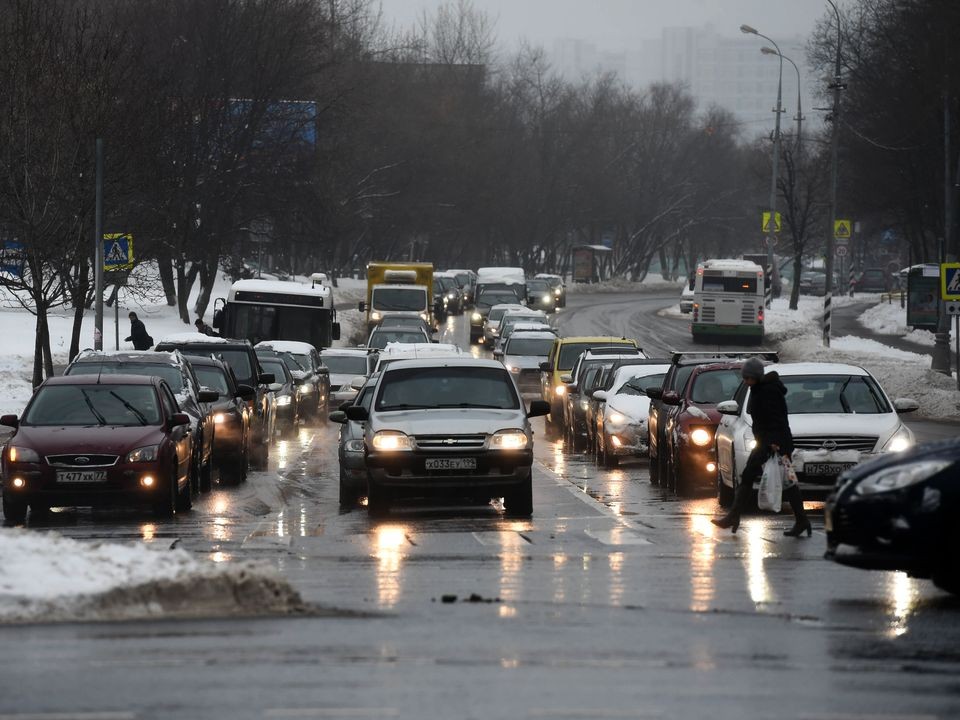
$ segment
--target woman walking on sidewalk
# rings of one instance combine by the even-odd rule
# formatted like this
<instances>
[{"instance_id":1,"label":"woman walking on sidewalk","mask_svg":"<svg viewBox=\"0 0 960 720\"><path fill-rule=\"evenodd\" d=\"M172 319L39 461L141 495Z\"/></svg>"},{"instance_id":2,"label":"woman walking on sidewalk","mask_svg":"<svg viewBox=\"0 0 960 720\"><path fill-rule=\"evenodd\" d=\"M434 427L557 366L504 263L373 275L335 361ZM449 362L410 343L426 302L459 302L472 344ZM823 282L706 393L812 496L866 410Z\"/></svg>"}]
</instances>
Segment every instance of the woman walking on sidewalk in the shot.
<instances>
[{"instance_id":1,"label":"woman walking on sidewalk","mask_svg":"<svg viewBox=\"0 0 960 720\"><path fill-rule=\"evenodd\" d=\"M753 486L761 477L764 465L771 456L778 454L789 458L793 451L793 441L788 419L788 412L785 398L787 391L776 372L764 373L763 363L757 358L750 358L742 365L741 376L750 389L748 412L752 419L753 434L756 443L748 459L735 494L733 506L724 517L711 521L720 528L731 528L735 534L740 524L741 515L745 510L753 493ZM795 482L784 486L783 494L789 503L795 515L794 527L784 532L784 536L799 537L805 532L809 537L813 531L805 513L799 487Z\"/></svg>"}]
</instances>

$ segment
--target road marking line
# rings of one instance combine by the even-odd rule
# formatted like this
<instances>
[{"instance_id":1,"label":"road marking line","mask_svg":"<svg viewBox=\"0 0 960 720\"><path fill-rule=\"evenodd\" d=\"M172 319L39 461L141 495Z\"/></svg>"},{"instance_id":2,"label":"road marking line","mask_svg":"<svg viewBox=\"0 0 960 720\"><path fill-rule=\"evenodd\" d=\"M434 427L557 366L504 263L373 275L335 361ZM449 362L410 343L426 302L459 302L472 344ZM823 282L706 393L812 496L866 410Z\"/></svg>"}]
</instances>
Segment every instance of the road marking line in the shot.
<instances>
[{"instance_id":1,"label":"road marking line","mask_svg":"<svg viewBox=\"0 0 960 720\"><path fill-rule=\"evenodd\" d=\"M134 720L137 716L134 712L120 711L95 711L93 712L64 712L28 713L0 714L0 720Z\"/></svg>"},{"instance_id":2,"label":"road marking line","mask_svg":"<svg viewBox=\"0 0 960 720\"><path fill-rule=\"evenodd\" d=\"M482 531L470 533L481 545L487 546L508 547L514 547L525 543L532 544L529 538L516 531Z\"/></svg>"},{"instance_id":3,"label":"road marking line","mask_svg":"<svg viewBox=\"0 0 960 720\"><path fill-rule=\"evenodd\" d=\"M281 708L279 709L269 709L264 712L264 717L271 718L380 718L398 717L400 713L397 708Z\"/></svg>"}]
</instances>

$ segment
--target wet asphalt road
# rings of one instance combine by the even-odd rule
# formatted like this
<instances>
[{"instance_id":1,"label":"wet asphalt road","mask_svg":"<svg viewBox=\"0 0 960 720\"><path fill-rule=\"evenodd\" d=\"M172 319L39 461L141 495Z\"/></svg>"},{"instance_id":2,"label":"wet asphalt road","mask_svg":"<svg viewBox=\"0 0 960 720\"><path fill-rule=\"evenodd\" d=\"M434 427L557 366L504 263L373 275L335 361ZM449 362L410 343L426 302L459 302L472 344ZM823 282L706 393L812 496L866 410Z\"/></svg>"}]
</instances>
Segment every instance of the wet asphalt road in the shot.
<instances>
[{"instance_id":1,"label":"wet asphalt road","mask_svg":"<svg viewBox=\"0 0 960 720\"><path fill-rule=\"evenodd\" d=\"M496 507L407 507L381 522L370 522L361 508L341 515L336 502L336 425L313 428L274 450L270 472L252 474L245 487L213 490L189 514L164 523L133 512L65 511L38 528L80 538L173 544L218 562L252 559L276 565L309 600L347 613L333 617L0 627L0 719L254 718L881 718L956 718L960 714L960 602L900 573L865 573L822 561L825 540L815 504L813 539L785 539L789 516L751 516L735 537L708 523L718 509L712 497L681 501L652 486L643 460L606 472L544 437L538 423L532 521L507 521ZM598 295L572 298L560 320L568 334L604 331L639 336L648 350L684 347L685 325L654 316L671 298ZM465 340L462 319L449 322L448 339ZM918 423L919 433L951 433L951 426ZM463 602L472 594L494 602Z\"/></svg>"}]
</instances>

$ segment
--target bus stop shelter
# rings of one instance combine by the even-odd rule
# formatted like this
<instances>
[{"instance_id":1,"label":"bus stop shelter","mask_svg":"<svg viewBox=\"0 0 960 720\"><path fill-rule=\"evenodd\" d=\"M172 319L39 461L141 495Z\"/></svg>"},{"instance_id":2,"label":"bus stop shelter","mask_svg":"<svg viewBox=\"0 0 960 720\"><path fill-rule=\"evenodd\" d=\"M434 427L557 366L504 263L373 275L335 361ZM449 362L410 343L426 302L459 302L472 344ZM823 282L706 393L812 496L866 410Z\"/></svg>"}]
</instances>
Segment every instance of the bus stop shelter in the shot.
<instances>
[{"instance_id":1,"label":"bus stop shelter","mask_svg":"<svg viewBox=\"0 0 960 720\"><path fill-rule=\"evenodd\" d=\"M574 283L591 283L604 281L612 275L612 248L602 245L578 245L571 248L573 273L572 278Z\"/></svg>"}]
</instances>

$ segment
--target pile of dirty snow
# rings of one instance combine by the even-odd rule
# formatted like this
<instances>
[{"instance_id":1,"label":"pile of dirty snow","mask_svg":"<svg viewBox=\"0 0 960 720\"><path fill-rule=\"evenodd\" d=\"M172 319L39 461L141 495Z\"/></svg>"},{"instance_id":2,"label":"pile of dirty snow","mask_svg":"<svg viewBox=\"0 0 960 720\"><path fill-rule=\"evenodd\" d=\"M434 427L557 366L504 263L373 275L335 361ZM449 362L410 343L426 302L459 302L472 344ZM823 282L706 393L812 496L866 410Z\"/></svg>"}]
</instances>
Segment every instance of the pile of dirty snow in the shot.
<instances>
[{"instance_id":1,"label":"pile of dirty snow","mask_svg":"<svg viewBox=\"0 0 960 720\"><path fill-rule=\"evenodd\" d=\"M666 281L659 275L648 275L643 281L637 282L621 277L612 279L597 283L568 283L567 288L568 294L592 294L637 292L676 291L679 300L679 295L685 283L684 279L673 281Z\"/></svg>"},{"instance_id":2,"label":"pile of dirty snow","mask_svg":"<svg viewBox=\"0 0 960 720\"><path fill-rule=\"evenodd\" d=\"M173 617L284 614L304 612L305 606L298 593L273 570L250 564L219 565L196 559L183 550L162 550L141 545L126 545L107 543L85 544L53 534L41 534L20 530L0 530L0 623L42 621L103 620Z\"/></svg>"},{"instance_id":3,"label":"pile of dirty snow","mask_svg":"<svg viewBox=\"0 0 960 720\"><path fill-rule=\"evenodd\" d=\"M900 307L899 302L896 303L880 303L869 309L859 316L858 320L864 327L881 335L888 335L901 337L910 342L923 346L932 347L936 341L934 333L924 330L914 329L906 324L906 309Z\"/></svg>"}]
</instances>

